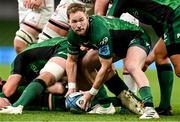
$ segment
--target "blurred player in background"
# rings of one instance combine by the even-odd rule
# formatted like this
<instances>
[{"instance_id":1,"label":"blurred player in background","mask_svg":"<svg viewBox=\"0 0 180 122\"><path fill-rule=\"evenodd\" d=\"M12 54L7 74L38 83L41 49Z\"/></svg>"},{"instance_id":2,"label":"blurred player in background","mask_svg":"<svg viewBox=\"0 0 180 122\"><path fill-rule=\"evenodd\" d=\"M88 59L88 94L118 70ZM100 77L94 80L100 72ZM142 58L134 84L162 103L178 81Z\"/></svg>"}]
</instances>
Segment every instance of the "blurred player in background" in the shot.
<instances>
[{"instance_id":1,"label":"blurred player in background","mask_svg":"<svg viewBox=\"0 0 180 122\"><path fill-rule=\"evenodd\" d=\"M47 22L50 17L54 11L54 0L18 0L18 4L19 20L19 29L16 33L16 35L14 39L14 47L17 53L19 53L20 52L30 44L36 42L38 38L38 34L42 31L42 29Z\"/></svg>"},{"instance_id":2,"label":"blurred player in background","mask_svg":"<svg viewBox=\"0 0 180 122\"><path fill-rule=\"evenodd\" d=\"M90 15L94 13L93 11L94 11L93 7L94 7L95 0L61 0L55 11L52 15L48 21L48 22L45 26L42 31L43 32L39 34L39 38L38 42L39 42L52 38L60 36L67 36L67 31L68 33L69 27L66 13L67 9L67 6L68 8L69 4L74 3L79 3L85 5L87 10Z\"/></svg>"}]
</instances>

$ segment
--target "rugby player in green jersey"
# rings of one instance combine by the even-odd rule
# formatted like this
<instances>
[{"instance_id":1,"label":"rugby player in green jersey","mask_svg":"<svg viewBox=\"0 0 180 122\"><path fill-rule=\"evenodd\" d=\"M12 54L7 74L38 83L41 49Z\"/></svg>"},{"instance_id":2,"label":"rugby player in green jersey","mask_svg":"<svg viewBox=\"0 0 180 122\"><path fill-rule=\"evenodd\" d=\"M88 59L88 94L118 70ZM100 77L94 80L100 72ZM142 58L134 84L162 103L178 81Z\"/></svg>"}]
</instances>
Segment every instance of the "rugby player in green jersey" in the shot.
<instances>
[{"instance_id":1,"label":"rugby player in green jersey","mask_svg":"<svg viewBox=\"0 0 180 122\"><path fill-rule=\"evenodd\" d=\"M17 109L15 109L14 113L22 113L23 106L27 105L30 102L45 91L47 86L49 88L64 76L65 70L65 65L67 50L66 52L67 43L65 38L55 38L48 42L49 41L42 43L32 45L29 47L24 51L18 55L17 56L12 65L12 70L11 74L8 78L6 83L4 85L2 90L1 97L9 97L13 95L21 81L27 86L25 90L19 99L14 103L19 104L21 105L17 105L17 106L13 104ZM53 93L57 93L62 94L64 89L62 85L53 85L58 88L53 88L50 90L54 90ZM14 108L10 106L11 107L8 107L13 109ZM11 111L13 114L13 110Z\"/></svg>"},{"instance_id":2,"label":"rugby player in green jersey","mask_svg":"<svg viewBox=\"0 0 180 122\"><path fill-rule=\"evenodd\" d=\"M170 102L172 90L173 82L173 70L169 61L168 57L169 57L174 66L175 72L176 70L176 75L179 76L180 74L180 63L178 63L180 59L179 52L180 39L179 36L179 25L180 19L179 21L180 12L179 1L177 0L143 0L135 0L127 1L129 0L124 1L120 0L113 0L112 6L109 11L108 15L116 17L118 17L124 12L128 12L137 18L142 22L146 24L152 25L152 26L156 32L157 36L162 37L153 49L152 53L153 55L148 56L145 66L150 65L153 61L154 60L156 61L156 65L158 72L158 77L160 86L161 94L161 101L159 107L155 109L157 110L159 114L166 115L172 115L172 112ZM104 14L107 10L110 0L96 0L96 2L95 9L97 5L99 10L95 10L100 12L100 13L104 12ZM164 39L165 43L164 43L162 39ZM99 6L100 4L101 8Z\"/></svg>"},{"instance_id":3,"label":"rugby player in green jersey","mask_svg":"<svg viewBox=\"0 0 180 122\"><path fill-rule=\"evenodd\" d=\"M77 67L78 56L80 51L80 47L83 46L96 49L98 50L99 58L101 65L100 69L98 71L91 89L84 92L84 103L82 109L86 109L90 102L97 93L99 89L106 80L111 78L114 74L112 66L113 58L113 53L121 59L126 57L125 65L127 69L134 78L137 83L139 88L139 92L144 104L146 110L140 118L143 119L159 118L159 116L153 107L153 101L148 79L142 70L142 67L148 54L150 49L149 38L140 27L118 19L118 18L114 19L100 16L90 16L89 18L83 5L73 3L69 6L67 12L68 19L71 29L68 34L68 57L66 63L66 70L68 78L68 83L75 84L77 75ZM77 90L74 88L70 89L69 87L67 94L68 94ZM122 96L119 93L118 97ZM144 118L144 115L147 115L146 118ZM120 85L115 87L121 87Z\"/></svg>"}]
</instances>

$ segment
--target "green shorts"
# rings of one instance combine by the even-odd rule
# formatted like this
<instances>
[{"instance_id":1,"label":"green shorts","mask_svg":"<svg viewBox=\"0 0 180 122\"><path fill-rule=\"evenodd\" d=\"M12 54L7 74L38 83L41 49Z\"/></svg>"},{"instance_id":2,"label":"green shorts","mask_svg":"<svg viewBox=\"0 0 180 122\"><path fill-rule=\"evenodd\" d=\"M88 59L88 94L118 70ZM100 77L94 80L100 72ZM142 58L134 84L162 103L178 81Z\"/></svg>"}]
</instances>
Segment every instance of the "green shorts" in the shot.
<instances>
[{"instance_id":1,"label":"green shorts","mask_svg":"<svg viewBox=\"0 0 180 122\"><path fill-rule=\"evenodd\" d=\"M148 55L150 51L151 47L151 41L147 38L148 37L143 34L141 36L141 37L136 38L131 41L129 45L129 47L136 46L137 46L143 49L146 53Z\"/></svg>"},{"instance_id":2,"label":"green shorts","mask_svg":"<svg viewBox=\"0 0 180 122\"><path fill-rule=\"evenodd\" d=\"M173 18L171 19L169 19L165 27L166 28L168 29L165 29L164 38L164 42L165 42L169 57L170 56L176 54L180 54L180 8L179 6L169 18Z\"/></svg>"}]
</instances>

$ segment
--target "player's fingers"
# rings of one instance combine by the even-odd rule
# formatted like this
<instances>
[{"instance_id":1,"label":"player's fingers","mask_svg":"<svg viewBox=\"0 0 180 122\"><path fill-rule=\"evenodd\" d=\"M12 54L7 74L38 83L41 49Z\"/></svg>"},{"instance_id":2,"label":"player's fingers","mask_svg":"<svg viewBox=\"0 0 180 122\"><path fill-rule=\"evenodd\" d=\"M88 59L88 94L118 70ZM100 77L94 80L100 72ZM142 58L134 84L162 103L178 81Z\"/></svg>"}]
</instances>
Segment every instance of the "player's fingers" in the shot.
<instances>
[{"instance_id":1,"label":"player's fingers","mask_svg":"<svg viewBox=\"0 0 180 122\"><path fill-rule=\"evenodd\" d=\"M34 4L31 3L29 6L30 9L34 9Z\"/></svg>"},{"instance_id":2,"label":"player's fingers","mask_svg":"<svg viewBox=\"0 0 180 122\"><path fill-rule=\"evenodd\" d=\"M26 8L28 8L28 3L30 3L26 0L23 1L23 6Z\"/></svg>"},{"instance_id":3,"label":"player's fingers","mask_svg":"<svg viewBox=\"0 0 180 122\"><path fill-rule=\"evenodd\" d=\"M24 1L23 5L26 9L27 7L27 3L25 2Z\"/></svg>"},{"instance_id":4,"label":"player's fingers","mask_svg":"<svg viewBox=\"0 0 180 122\"><path fill-rule=\"evenodd\" d=\"M67 92L65 96L65 98L71 93Z\"/></svg>"},{"instance_id":5,"label":"player's fingers","mask_svg":"<svg viewBox=\"0 0 180 122\"><path fill-rule=\"evenodd\" d=\"M89 107L89 101L85 99L84 100L84 101L81 107L81 109L87 111Z\"/></svg>"},{"instance_id":6,"label":"player's fingers","mask_svg":"<svg viewBox=\"0 0 180 122\"><path fill-rule=\"evenodd\" d=\"M37 9L38 8L38 4L32 2L30 6L31 9Z\"/></svg>"},{"instance_id":7,"label":"player's fingers","mask_svg":"<svg viewBox=\"0 0 180 122\"><path fill-rule=\"evenodd\" d=\"M86 106L87 102L85 99L84 102L81 107L82 110L86 110Z\"/></svg>"},{"instance_id":8,"label":"player's fingers","mask_svg":"<svg viewBox=\"0 0 180 122\"><path fill-rule=\"evenodd\" d=\"M33 9L38 9L39 7L35 5Z\"/></svg>"},{"instance_id":9,"label":"player's fingers","mask_svg":"<svg viewBox=\"0 0 180 122\"><path fill-rule=\"evenodd\" d=\"M89 103L88 101L85 107L85 111L87 111L89 107Z\"/></svg>"}]
</instances>

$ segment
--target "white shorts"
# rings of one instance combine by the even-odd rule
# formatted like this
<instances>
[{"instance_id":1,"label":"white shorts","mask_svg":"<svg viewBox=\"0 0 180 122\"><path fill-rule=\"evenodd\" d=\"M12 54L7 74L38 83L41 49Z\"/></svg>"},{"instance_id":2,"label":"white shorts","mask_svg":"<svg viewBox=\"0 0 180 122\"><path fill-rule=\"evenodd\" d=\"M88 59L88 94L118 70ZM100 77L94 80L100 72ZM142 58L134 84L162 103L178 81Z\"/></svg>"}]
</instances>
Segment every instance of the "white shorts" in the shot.
<instances>
[{"instance_id":1,"label":"white shorts","mask_svg":"<svg viewBox=\"0 0 180 122\"><path fill-rule=\"evenodd\" d=\"M51 19L58 22L62 22L67 24L68 22L66 13L67 9L67 7L70 5L68 4L75 3L79 3L85 5L88 11L92 11L94 8L93 9L94 5L94 1L93 3L94 0L61 0L55 11L51 17Z\"/></svg>"},{"instance_id":2,"label":"white shorts","mask_svg":"<svg viewBox=\"0 0 180 122\"><path fill-rule=\"evenodd\" d=\"M54 0L44 0L44 6L40 9L36 10L28 9L23 6L23 0L18 0L18 5L19 3L18 7L19 13L19 23L25 22L26 23L38 28L42 29L43 27L47 22L50 17L54 11Z\"/></svg>"}]
</instances>

